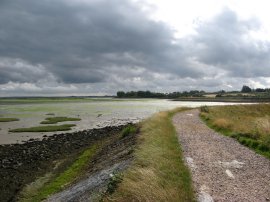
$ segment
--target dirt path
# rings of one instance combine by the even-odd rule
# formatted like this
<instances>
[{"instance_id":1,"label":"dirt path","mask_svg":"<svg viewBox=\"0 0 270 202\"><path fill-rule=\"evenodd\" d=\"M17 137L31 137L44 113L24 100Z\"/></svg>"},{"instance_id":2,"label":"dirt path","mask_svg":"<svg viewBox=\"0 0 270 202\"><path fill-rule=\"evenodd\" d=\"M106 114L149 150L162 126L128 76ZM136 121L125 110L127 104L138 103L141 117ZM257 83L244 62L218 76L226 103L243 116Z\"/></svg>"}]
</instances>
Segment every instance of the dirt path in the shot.
<instances>
[{"instance_id":1,"label":"dirt path","mask_svg":"<svg viewBox=\"0 0 270 202\"><path fill-rule=\"evenodd\" d=\"M191 110L174 115L173 121L179 136L180 141L183 149L186 161L191 170L194 186L199 202L224 201L246 202L248 201L253 202L270 201L270 161L254 152L246 147L241 145L233 139L218 134L204 124L198 116L199 112L198 110Z\"/></svg>"}]
</instances>

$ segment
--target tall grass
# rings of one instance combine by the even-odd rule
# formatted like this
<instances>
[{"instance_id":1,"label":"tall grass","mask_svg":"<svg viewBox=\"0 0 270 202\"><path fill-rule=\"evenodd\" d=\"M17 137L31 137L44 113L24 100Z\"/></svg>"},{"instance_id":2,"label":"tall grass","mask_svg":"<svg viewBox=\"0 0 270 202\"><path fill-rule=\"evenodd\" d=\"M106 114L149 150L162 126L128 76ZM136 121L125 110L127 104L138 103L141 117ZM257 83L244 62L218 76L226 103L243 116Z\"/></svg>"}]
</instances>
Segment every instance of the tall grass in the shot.
<instances>
[{"instance_id":1,"label":"tall grass","mask_svg":"<svg viewBox=\"0 0 270 202\"><path fill-rule=\"evenodd\" d=\"M135 152L135 159L132 165L124 175L122 182L119 185L114 194L105 198L104 201L195 201L191 181L191 177L188 169L183 162L183 158L175 129L171 119L174 114L179 111L183 111L185 109L177 109L179 110L168 112L161 112L143 122L141 126L141 130L138 141L138 146Z\"/></svg>"},{"instance_id":2,"label":"tall grass","mask_svg":"<svg viewBox=\"0 0 270 202\"><path fill-rule=\"evenodd\" d=\"M201 110L201 117L209 126L222 133L237 139L241 143L270 158L270 104L256 104L254 105L243 105L223 106L209 107L208 112Z\"/></svg>"}]
</instances>

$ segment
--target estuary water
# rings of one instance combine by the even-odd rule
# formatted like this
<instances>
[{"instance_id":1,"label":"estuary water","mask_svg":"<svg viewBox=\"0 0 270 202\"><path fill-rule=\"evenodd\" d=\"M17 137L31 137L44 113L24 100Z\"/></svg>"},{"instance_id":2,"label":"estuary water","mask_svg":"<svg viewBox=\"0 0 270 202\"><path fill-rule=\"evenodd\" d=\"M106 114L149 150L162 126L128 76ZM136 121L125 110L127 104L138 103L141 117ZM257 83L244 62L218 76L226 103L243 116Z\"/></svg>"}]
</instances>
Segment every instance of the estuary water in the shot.
<instances>
[{"instance_id":1,"label":"estuary water","mask_svg":"<svg viewBox=\"0 0 270 202\"><path fill-rule=\"evenodd\" d=\"M0 122L0 144L22 143L32 138L41 138L45 135L49 136L50 135L64 133L62 132L47 132L39 133L35 132L13 133L9 132L9 129L29 127L40 126L40 122L48 117L59 116L76 117L81 118L81 121L71 122L64 122L58 123L59 125L69 123L74 123L77 125L67 132L72 132L81 130L104 127L111 125L119 125L131 122L134 123L138 122L152 115L157 112L172 109L178 107L192 107L192 108L204 105L210 106L217 105L231 105L236 103L208 102L197 102L175 101L160 99L135 99L119 100L107 98L102 99L97 99L85 100L66 102L34 103L28 104L10 104L6 103L0 105L0 117L10 117L19 118L19 121L11 122Z\"/></svg>"}]
</instances>

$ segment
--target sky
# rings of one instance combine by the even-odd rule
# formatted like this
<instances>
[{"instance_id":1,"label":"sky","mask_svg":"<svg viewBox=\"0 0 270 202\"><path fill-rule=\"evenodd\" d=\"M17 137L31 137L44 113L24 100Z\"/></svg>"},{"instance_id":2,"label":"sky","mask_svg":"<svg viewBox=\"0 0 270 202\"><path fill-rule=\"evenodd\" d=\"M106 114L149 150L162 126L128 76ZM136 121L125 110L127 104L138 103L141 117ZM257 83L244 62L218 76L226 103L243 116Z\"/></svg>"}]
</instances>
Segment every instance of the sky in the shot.
<instances>
[{"instance_id":1,"label":"sky","mask_svg":"<svg viewBox=\"0 0 270 202\"><path fill-rule=\"evenodd\" d=\"M202 1L188 0L69 0L23 0L0 0L0 96L43 96L94 95L115 95L117 91L127 91L148 90L156 92L167 92L197 90L213 91L224 90L240 90L243 85L247 85L253 88L270 88L270 2L266 0L206 0Z\"/></svg>"}]
</instances>

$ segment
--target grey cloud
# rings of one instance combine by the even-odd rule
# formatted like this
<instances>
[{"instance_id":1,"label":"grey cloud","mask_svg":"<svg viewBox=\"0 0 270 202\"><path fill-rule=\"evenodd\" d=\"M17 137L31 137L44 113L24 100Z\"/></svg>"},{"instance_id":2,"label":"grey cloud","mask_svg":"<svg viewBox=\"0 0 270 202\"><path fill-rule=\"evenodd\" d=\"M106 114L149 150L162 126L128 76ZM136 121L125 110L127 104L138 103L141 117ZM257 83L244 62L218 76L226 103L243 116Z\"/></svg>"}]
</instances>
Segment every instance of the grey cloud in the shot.
<instances>
[{"instance_id":1,"label":"grey cloud","mask_svg":"<svg viewBox=\"0 0 270 202\"><path fill-rule=\"evenodd\" d=\"M173 72L184 77L188 75L199 76L199 73L186 65L182 53L181 47L170 43L173 39L173 32L164 23L151 21L139 8L139 5L127 1L119 0L107 1L109 0L91 1L87 3L76 3L76 1L66 1L62 0L58 1L47 0L41 1L30 0L22 1L5 1L0 7L0 25L5 28L0 35L0 55L6 57L11 57L20 58L35 64L41 64L62 81L66 83L92 83L104 81L107 76L106 68L113 66L125 66L128 68L135 66L144 66L152 71L165 72ZM107 57L111 55L116 57Z\"/></svg>"},{"instance_id":2,"label":"grey cloud","mask_svg":"<svg viewBox=\"0 0 270 202\"><path fill-rule=\"evenodd\" d=\"M196 48L195 48L193 53L201 63L214 66L220 69L227 70L230 76L247 77L256 77L261 76L270 77L270 67L269 63L270 55L270 43L265 41L260 41L252 38L248 35L250 31L255 31L260 28L260 24L258 20L254 19L244 20L246 21L240 20L234 12L225 8L218 16L211 21L201 25L197 30L198 35L193 38L193 42Z\"/></svg>"},{"instance_id":3,"label":"grey cloud","mask_svg":"<svg viewBox=\"0 0 270 202\"><path fill-rule=\"evenodd\" d=\"M141 4L126 0L110 0L88 1L62 0L57 1L49 0L38 1L34 0L19 0L9 1L0 1L0 82L2 91L7 92L7 88L17 94L16 88L26 93L28 88L30 92L57 93L61 91L67 93L98 93L102 92L112 94L119 89L128 90L142 90L146 89L163 92L193 89L203 89L216 90L232 85L238 88L240 78L244 82L250 82L249 78L263 82L257 77L270 77L269 61L270 57L270 43L253 39L248 37L248 31L260 29L260 23L257 19L241 20L233 11L225 9L217 16L211 20L202 24L196 29L198 35L193 35L180 39L175 39L173 31L164 23L152 21L140 8ZM19 83L26 87L22 89L18 88ZM16 65L16 61L21 61L21 66Z\"/></svg>"},{"instance_id":4,"label":"grey cloud","mask_svg":"<svg viewBox=\"0 0 270 202\"><path fill-rule=\"evenodd\" d=\"M54 76L46 71L46 69L41 65L40 64L36 65L31 64L21 59L17 59L0 57L0 76L1 74L0 80L0 84L2 84L10 82L18 82L22 83L24 82L35 83L40 81L44 81L45 79L49 79L50 81L55 80L56 80Z\"/></svg>"}]
</instances>

